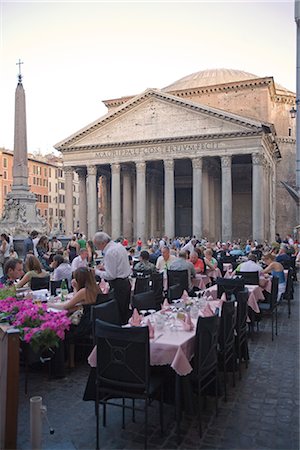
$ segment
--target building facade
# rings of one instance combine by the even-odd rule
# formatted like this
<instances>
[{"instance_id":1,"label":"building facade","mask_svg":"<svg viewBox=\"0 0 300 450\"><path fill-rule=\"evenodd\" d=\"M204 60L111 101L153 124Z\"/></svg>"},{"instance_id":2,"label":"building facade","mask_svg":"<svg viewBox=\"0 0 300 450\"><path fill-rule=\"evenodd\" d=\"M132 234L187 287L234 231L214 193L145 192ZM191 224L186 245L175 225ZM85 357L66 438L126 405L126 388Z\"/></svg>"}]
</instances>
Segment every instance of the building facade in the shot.
<instances>
[{"instance_id":1,"label":"building facade","mask_svg":"<svg viewBox=\"0 0 300 450\"><path fill-rule=\"evenodd\" d=\"M37 199L37 208L38 212L47 222L49 232L58 232L63 233L65 229L65 201L64 174L62 158L54 155L40 156L28 155L28 183L30 187L30 191L36 195ZM0 149L0 214L1 216L6 196L11 190L13 179L13 175L12 171L13 165L13 152L9 150ZM73 186L73 216L72 231L77 230L79 223L78 215L79 209L78 177L74 173Z\"/></svg>"},{"instance_id":2,"label":"building facade","mask_svg":"<svg viewBox=\"0 0 300 450\"><path fill-rule=\"evenodd\" d=\"M213 240L220 239L224 240L253 238L259 241L274 239L276 230L283 234L295 226L296 214L294 203L280 181L285 181L295 185L295 126L289 114L290 109L295 103L295 94L276 84L272 77L260 78L248 73L235 70L218 69L199 72L188 76L161 90L149 89L139 95L104 101L109 113L54 146L63 153L65 173L66 205L71 201L73 172L77 172L79 179L79 226L91 237L97 229L102 228L112 234L113 239L123 235L132 240L165 234L169 237L193 235ZM66 232L71 232L72 222L72 212L66 209Z\"/></svg>"}]
</instances>

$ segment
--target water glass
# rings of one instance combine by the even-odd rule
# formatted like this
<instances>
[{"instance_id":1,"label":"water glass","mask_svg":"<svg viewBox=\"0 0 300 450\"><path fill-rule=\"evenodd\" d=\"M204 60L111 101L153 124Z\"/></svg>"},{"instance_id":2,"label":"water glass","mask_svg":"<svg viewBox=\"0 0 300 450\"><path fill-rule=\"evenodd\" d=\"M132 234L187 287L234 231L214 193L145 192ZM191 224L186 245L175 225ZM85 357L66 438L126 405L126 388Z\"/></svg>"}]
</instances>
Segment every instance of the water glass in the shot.
<instances>
[{"instance_id":1,"label":"water glass","mask_svg":"<svg viewBox=\"0 0 300 450\"><path fill-rule=\"evenodd\" d=\"M155 320L156 330L158 331L162 331L164 329L165 321L164 316L162 314L158 314L155 316Z\"/></svg>"}]
</instances>

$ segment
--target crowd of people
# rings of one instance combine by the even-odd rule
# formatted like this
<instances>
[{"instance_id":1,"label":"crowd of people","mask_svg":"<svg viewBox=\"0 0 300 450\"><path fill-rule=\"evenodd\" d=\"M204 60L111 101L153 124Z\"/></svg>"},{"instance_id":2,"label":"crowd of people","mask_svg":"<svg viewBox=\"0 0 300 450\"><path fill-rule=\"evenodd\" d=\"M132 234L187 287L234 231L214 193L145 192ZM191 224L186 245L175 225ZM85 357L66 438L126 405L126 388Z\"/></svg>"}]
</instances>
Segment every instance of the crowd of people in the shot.
<instances>
[{"instance_id":1,"label":"crowd of people","mask_svg":"<svg viewBox=\"0 0 300 450\"><path fill-rule=\"evenodd\" d=\"M127 238L121 238L114 241L104 232L97 232L93 240L87 240L83 234L74 235L65 246L56 236L49 238L44 235L40 236L34 229L24 241L23 259L18 258L13 246L13 237L2 233L1 238L0 255L2 255L0 262L3 272L0 282L6 284L17 283L17 287L29 286L33 277L43 278L51 275L52 281L66 280L70 289L75 289L74 280L79 273L91 273L85 269L91 268L95 281L106 280L114 290L123 322L127 320L131 291L129 279L133 268L139 271L162 272L168 270L188 270L189 290L193 290L192 279L198 274L206 274L213 280L212 274L220 267L220 262L231 256L235 263L233 269L237 271L257 271L278 276L279 280L280 292L284 290L285 282L283 271L290 264L293 258L300 264L299 244L288 234L284 240L277 233L275 242L259 244L255 241L247 240L244 244L239 240L228 242L209 242L205 239L196 239L196 237L170 239L166 236L157 239L151 238L144 244L139 237L135 245L130 246ZM65 304L64 308L73 307L77 297L73 301ZM97 256L103 258L97 264L96 260Z\"/></svg>"}]
</instances>

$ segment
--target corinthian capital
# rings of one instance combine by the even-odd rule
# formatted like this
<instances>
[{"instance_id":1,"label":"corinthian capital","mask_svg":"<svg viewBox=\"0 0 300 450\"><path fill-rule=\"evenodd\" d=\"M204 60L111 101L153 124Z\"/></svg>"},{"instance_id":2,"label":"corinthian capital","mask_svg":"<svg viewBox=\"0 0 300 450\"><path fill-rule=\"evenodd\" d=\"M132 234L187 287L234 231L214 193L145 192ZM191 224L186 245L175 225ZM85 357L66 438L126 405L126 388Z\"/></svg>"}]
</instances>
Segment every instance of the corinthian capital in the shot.
<instances>
[{"instance_id":1,"label":"corinthian capital","mask_svg":"<svg viewBox=\"0 0 300 450\"><path fill-rule=\"evenodd\" d=\"M232 160L231 156L222 156L221 159L221 165L222 169L225 168L229 168L231 165Z\"/></svg>"},{"instance_id":2,"label":"corinthian capital","mask_svg":"<svg viewBox=\"0 0 300 450\"><path fill-rule=\"evenodd\" d=\"M88 175L96 175L97 173L97 166L93 165L89 165L91 166L87 166L87 171Z\"/></svg>"},{"instance_id":3,"label":"corinthian capital","mask_svg":"<svg viewBox=\"0 0 300 450\"><path fill-rule=\"evenodd\" d=\"M74 168L73 170L73 167L68 166L64 166L63 168L65 176L70 176L70 175L72 176Z\"/></svg>"},{"instance_id":4,"label":"corinthian capital","mask_svg":"<svg viewBox=\"0 0 300 450\"><path fill-rule=\"evenodd\" d=\"M263 165L264 160L264 156L262 154L258 153L253 153L252 156L252 164L255 165Z\"/></svg>"},{"instance_id":5,"label":"corinthian capital","mask_svg":"<svg viewBox=\"0 0 300 450\"><path fill-rule=\"evenodd\" d=\"M193 169L202 169L203 164L203 160L202 157L198 157L196 158L192 158L192 165Z\"/></svg>"},{"instance_id":6,"label":"corinthian capital","mask_svg":"<svg viewBox=\"0 0 300 450\"><path fill-rule=\"evenodd\" d=\"M165 170L173 170L174 168L174 160L172 159L166 159L168 160L164 160L164 166Z\"/></svg>"},{"instance_id":7,"label":"corinthian capital","mask_svg":"<svg viewBox=\"0 0 300 450\"><path fill-rule=\"evenodd\" d=\"M119 174L120 172L120 164L118 163L112 163L111 166L111 170L112 174Z\"/></svg>"},{"instance_id":8,"label":"corinthian capital","mask_svg":"<svg viewBox=\"0 0 300 450\"><path fill-rule=\"evenodd\" d=\"M145 173L146 167L146 162L142 161L141 162L137 162L135 163L136 165L136 171L139 172Z\"/></svg>"}]
</instances>

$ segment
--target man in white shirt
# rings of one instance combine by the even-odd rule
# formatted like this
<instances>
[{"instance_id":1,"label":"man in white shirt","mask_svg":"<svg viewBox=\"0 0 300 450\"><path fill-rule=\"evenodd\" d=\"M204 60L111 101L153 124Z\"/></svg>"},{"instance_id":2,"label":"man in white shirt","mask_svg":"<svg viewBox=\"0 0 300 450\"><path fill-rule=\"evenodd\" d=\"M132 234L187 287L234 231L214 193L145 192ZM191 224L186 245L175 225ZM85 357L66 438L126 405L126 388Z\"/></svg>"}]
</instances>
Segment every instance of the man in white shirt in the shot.
<instances>
[{"instance_id":1,"label":"man in white shirt","mask_svg":"<svg viewBox=\"0 0 300 450\"><path fill-rule=\"evenodd\" d=\"M161 251L162 255L158 257L156 264L156 267L159 272L163 272L165 270L169 269L171 263L176 260L176 257L172 255L170 255L170 249L166 246L164 247L163 247Z\"/></svg>"},{"instance_id":2,"label":"man in white shirt","mask_svg":"<svg viewBox=\"0 0 300 450\"><path fill-rule=\"evenodd\" d=\"M124 246L120 243L113 242L109 235L103 232L97 232L94 237L94 243L97 249L102 251L104 256L103 265L99 265L95 270L95 274L108 281L110 285L114 290L114 295L119 307L120 315L122 324L127 323L130 314L129 307L131 292L131 286L128 278L131 272L131 269L127 252Z\"/></svg>"},{"instance_id":3,"label":"man in white shirt","mask_svg":"<svg viewBox=\"0 0 300 450\"><path fill-rule=\"evenodd\" d=\"M188 251L190 253L194 251L195 251L195 246L197 242L198 241L194 238L193 237L190 241L181 248L182 251Z\"/></svg>"},{"instance_id":4,"label":"man in white shirt","mask_svg":"<svg viewBox=\"0 0 300 450\"><path fill-rule=\"evenodd\" d=\"M264 269L258 264L257 263L257 259L256 255L252 254L249 254L248 257L248 261L242 263L236 268L236 272L240 272L238 271L245 272L253 272L257 271L260 272Z\"/></svg>"},{"instance_id":5,"label":"man in white shirt","mask_svg":"<svg viewBox=\"0 0 300 450\"><path fill-rule=\"evenodd\" d=\"M71 266L72 273L74 273L76 269L77 269L80 267L86 267L88 264L88 259L87 261L88 253L87 249L83 248L79 250L79 255L73 259Z\"/></svg>"}]
</instances>

